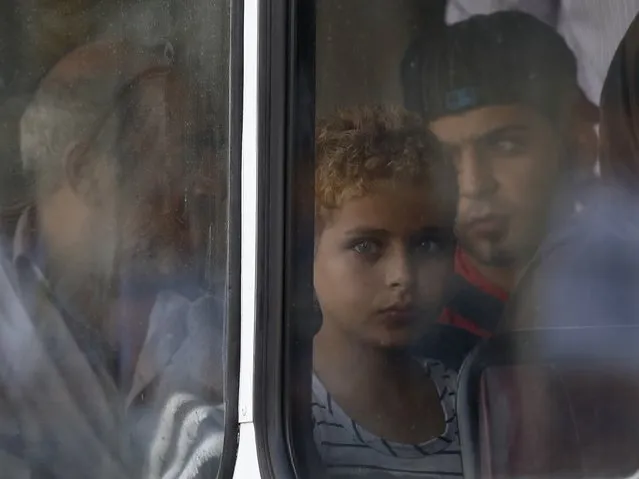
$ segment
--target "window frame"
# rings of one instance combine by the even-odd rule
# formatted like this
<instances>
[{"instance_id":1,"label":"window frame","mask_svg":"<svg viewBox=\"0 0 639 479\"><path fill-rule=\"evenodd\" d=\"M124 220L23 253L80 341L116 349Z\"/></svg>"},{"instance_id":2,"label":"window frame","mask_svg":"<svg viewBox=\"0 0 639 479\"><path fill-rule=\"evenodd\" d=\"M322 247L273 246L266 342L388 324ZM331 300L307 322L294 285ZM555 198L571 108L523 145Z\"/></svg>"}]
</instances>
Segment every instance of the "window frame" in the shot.
<instances>
[{"instance_id":1,"label":"window frame","mask_svg":"<svg viewBox=\"0 0 639 479\"><path fill-rule=\"evenodd\" d=\"M238 405L240 374L240 289L241 277L240 273L241 249L238 241L241 237L241 169L243 98L243 86L241 81L243 74L243 40L244 0L229 0L230 8L229 70L228 127L229 127L227 184L228 188L227 225L227 257L226 316L224 389L224 434L222 452L216 478L233 477L239 446L239 419Z\"/></svg>"},{"instance_id":2,"label":"window frame","mask_svg":"<svg viewBox=\"0 0 639 479\"><path fill-rule=\"evenodd\" d=\"M303 220L305 215L313 215L313 184L314 156L315 90L315 5L313 1L289 0L283 2L261 2L260 17L259 69L258 168L258 218L255 346L254 367L254 424L261 477L323 477L313 438L311 410L312 340L320 325L314 318L312 274L314 231Z\"/></svg>"}]
</instances>

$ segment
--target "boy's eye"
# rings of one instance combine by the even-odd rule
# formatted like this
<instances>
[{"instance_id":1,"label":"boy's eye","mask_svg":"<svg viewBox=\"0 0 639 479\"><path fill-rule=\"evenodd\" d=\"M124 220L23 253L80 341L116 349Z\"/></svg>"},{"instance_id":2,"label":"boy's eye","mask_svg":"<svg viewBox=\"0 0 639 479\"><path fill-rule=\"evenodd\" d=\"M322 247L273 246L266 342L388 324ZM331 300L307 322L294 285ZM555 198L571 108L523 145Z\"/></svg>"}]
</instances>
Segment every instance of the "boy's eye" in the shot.
<instances>
[{"instance_id":1,"label":"boy's eye","mask_svg":"<svg viewBox=\"0 0 639 479\"><path fill-rule=\"evenodd\" d=\"M381 249L381 245L377 242L370 240L359 240L350 247L356 252L363 255L373 255L378 254Z\"/></svg>"}]
</instances>

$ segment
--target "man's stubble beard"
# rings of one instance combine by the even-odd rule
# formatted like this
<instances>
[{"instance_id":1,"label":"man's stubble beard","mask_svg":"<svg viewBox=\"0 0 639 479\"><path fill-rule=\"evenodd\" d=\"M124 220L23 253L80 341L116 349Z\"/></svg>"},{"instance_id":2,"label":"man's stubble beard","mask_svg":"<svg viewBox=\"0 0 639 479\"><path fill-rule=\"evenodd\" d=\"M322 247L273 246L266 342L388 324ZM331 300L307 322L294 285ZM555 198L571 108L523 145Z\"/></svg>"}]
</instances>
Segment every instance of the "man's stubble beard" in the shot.
<instances>
[{"instance_id":1,"label":"man's stubble beard","mask_svg":"<svg viewBox=\"0 0 639 479\"><path fill-rule=\"evenodd\" d=\"M475 245L475 243L466 236L463 231L455 231L459 247L463 250L474 260L478 263L491 268L508 269L517 269L528 263L538 249L539 245L543 238L542 229L532 228L522 236L521 241L513 241L514 245L500 244L498 238L491 244L490 240L486 240L487 246L484 248Z\"/></svg>"},{"instance_id":2,"label":"man's stubble beard","mask_svg":"<svg viewBox=\"0 0 639 479\"><path fill-rule=\"evenodd\" d=\"M523 245L518 248L512 247L510 248L506 245L500 245L498 241L503 241L507 238L501 239L495 238L493 242L489 239L484 239L482 244L476 245L476 242L468 238L464 231L456 227L455 232L458 242L459 247L464 251L475 261L480 264L488 267L504 269L514 268L521 263L523 259L527 254L528 247Z\"/></svg>"}]
</instances>

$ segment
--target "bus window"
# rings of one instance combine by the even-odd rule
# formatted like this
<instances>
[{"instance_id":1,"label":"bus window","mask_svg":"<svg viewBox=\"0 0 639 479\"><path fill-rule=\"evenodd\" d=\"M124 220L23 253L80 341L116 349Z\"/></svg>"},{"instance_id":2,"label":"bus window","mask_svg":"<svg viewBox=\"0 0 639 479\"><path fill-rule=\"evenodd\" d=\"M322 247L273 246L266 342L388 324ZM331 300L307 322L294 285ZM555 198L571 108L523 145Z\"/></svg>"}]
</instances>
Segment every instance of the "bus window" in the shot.
<instances>
[{"instance_id":1,"label":"bus window","mask_svg":"<svg viewBox=\"0 0 639 479\"><path fill-rule=\"evenodd\" d=\"M36 0L27 2L4 2L2 9L0 89L0 184L0 456L4 477L185 478L231 476L237 446L238 320L235 305L238 231L236 227L239 159L237 94L240 87L235 77L237 59L231 61L231 46L238 36L231 20L238 18L235 1L56 1Z\"/></svg>"},{"instance_id":2,"label":"bus window","mask_svg":"<svg viewBox=\"0 0 639 479\"><path fill-rule=\"evenodd\" d=\"M268 37L267 125L262 131L268 184L263 191L263 235L270 243L258 252L266 269L258 274L258 304L264 308L257 351L255 422L259 446L275 472L286 473L289 460L296 476L370 477L631 477L639 468L632 452L639 443L634 405L637 397L636 330L637 244L636 24L639 1L447 1L321 0L313 3L289 2L288 9L267 9L269 22L286 21L285 33Z\"/></svg>"}]
</instances>

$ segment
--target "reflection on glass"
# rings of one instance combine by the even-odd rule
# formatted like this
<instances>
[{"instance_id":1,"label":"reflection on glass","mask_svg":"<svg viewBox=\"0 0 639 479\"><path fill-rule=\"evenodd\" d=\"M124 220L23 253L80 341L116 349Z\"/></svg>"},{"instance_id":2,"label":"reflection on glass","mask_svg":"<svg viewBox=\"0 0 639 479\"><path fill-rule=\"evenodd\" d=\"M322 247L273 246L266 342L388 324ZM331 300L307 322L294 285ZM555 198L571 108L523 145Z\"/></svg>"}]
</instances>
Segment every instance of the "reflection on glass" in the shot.
<instances>
[{"instance_id":1,"label":"reflection on glass","mask_svg":"<svg viewBox=\"0 0 639 479\"><path fill-rule=\"evenodd\" d=\"M479 457L479 476L501 478L518 477L632 477L639 469L639 463L636 457L636 446L639 441L639 417L635 408L639 392L635 375L622 374L614 363L563 364L559 362L493 367L484 370L481 380L478 443L473 445Z\"/></svg>"},{"instance_id":2,"label":"reflection on glass","mask_svg":"<svg viewBox=\"0 0 639 479\"><path fill-rule=\"evenodd\" d=\"M7 103L17 91L26 99L16 124L23 184L27 186L6 209L0 283L0 456L4 477L189 478L215 476L222 450L224 426L224 362L226 306L228 64L228 4L221 2L183 3L152 2L116 8L73 2L52 8L33 8L31 29L24 30L23 71L5 91ZM24 80L41 68L46 72L36 83ZM198 21L221 26L212 36ZM67 28L64 42L55 34ZM49 30L43 17L51 15Z\"/></svg>"}]
</instances>

